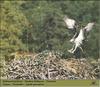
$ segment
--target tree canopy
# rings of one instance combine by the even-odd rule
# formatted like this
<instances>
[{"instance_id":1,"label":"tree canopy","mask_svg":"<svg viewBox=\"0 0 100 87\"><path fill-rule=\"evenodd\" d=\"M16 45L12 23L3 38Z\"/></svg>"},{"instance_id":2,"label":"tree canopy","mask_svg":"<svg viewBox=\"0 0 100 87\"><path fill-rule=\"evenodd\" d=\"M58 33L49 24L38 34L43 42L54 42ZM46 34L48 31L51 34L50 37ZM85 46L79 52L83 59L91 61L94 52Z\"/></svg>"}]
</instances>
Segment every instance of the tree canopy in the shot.
<instances>
[{"instance_id":1,"label":"tree canopy","mask_svg":"<svg viewBox=\"0 0 100 87\"><path fill-rule=\"evenodd\" d=\"M53 0L43 0L23 1L19 1L15 0L17 1L0 1L1 12L0 15L0 39L0 47L2 58L4 54L5 55L8 55L13 52L20 51L36 52L40 52L46 50L54 50L61 51L67 54L68 53L67 50L70 49L71 45L69 42L69 39L70 35L67 28L64 23L63 18L66 14L67 15L71 18L75 19L79 25L81 27L80 28L84 26L89 22L91 22L95 21L96 23L94 28L91 32L88 39L90 39L89 40L86 45L85 50L86 48L86 52L89 57L98 58L99 56L99 23L100 25L99 16L99 1L75 1L59 0L61 1Z\"/></svg>"}]
</instances>

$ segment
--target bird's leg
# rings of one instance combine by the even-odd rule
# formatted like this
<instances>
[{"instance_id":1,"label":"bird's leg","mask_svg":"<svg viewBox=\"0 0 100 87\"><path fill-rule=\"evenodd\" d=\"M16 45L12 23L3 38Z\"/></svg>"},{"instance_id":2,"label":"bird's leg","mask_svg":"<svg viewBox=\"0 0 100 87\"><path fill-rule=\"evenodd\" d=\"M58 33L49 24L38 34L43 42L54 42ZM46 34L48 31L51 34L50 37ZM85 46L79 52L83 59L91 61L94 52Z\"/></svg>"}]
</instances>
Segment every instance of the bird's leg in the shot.
<instances>
[{"instance_id":1,"label":"bird's leg","mask_svg":"<svg viewBox=\"0 0 100 87\"><path fill-rule=\"evenodd\" d=\"M79 47L81 50L83 54L84 52L81 46Z\"/></svg>"},{"instance_id":2,"label":"bird's leg","mask_svg":"<svg viewBox=\"0 0 100 87\"><path fill-rule=\"evenodd\" d=\"M82 53L83 57L87 57L86 56L83 49L81 48L83 47L79 47L81 50L83 54Z\"/></svg>"},{"instance_id":3,"label":"bird's leg","mask_svg":"<svg viewBox=\"0 0 100 87\"><path fill-rule=\"evenodd\" d=\"M67 51L70 52L74 49L75 45L73 45L73 47L69 50Z\"/></svg>"},{"instance_id":4,"label":"bird's leg","mask_svg":"<svg viewBox=\"0 0 100 87\"><path fill-rule=\"evenodd\" d=\"M78 33L76 32L70 41L70 42L74 42L75 38L77 37Z\"/></svg>"},{"instance_id":5,"label":"bird's leg","mask_svg":"<svg viewBox=\"0 0 100 87\"><path fill-rule=\"evenodd\" d=\"M70 52L73 53L76 51L76 50L78 46L79 45L75 45L75 48Z\"/></svg>"}]
</instances>

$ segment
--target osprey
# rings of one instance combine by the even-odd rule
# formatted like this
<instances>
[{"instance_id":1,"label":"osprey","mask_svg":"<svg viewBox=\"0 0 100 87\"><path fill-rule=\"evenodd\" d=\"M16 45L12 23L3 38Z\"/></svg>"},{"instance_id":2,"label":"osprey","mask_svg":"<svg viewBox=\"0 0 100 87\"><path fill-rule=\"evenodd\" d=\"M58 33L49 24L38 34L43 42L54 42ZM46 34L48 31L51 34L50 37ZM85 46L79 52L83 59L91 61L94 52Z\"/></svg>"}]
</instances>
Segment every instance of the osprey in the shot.
<instances>
[{"instance_id":1,"label":"osprey","mask_svg":"<svg viewBox=\"0 0 100 87\"><path fill-rule=\"evenodd\" d=\"M77 37L76 38L76 33L71 40L69 41L75 44L73 45L72 49L68 50L68 52L73 53L75 52L77 48L80 48L82 51L83 53L83 50L81 46L83 43L83 42L86 38L88 34L92 29L94 24L93 22L89 23L84 27L85 28L80 29L80 31ZM86 36L86 37L85 38L85 36Z\"/></svg>"}]
</instances>

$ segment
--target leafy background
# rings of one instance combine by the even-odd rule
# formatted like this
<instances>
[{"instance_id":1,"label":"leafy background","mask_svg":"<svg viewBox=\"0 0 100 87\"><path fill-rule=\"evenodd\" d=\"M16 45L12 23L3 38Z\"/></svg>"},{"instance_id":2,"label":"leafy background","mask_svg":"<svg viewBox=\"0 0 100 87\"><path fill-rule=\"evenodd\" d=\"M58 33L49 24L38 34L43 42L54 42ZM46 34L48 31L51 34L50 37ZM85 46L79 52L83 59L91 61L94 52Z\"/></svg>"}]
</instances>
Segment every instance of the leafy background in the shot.
<instances>
[{"instance_id":1,"label":"leafy background","mask_svg":"<svg viewBox=\"0 0 100 87\"><path fill-rule=\"evenodd\" d=\"M63 20L63 18L66 14L67 15L71 18L75 19L80 27L80 28L84 26L89 22L95 21L96 23L88 38L88 42L86 44L85 49L84 47L85 52L89 58L99 58L99 30L100 24L99 15L99 1L78 1L58 0L60 1L54 0L44 0L24 1L19 1L15 0L17 1L0 1L1 12L0 15L1 27L0 28L0 43L1 59L4 59L11 53L19 51L25 51L34 53L38 53L45 50L54 50L64 52L67 56L70 55L70 54L66 51L72 47L72 44L69 43L70 35L66 26Z\"/></svg>"}]
</instances>

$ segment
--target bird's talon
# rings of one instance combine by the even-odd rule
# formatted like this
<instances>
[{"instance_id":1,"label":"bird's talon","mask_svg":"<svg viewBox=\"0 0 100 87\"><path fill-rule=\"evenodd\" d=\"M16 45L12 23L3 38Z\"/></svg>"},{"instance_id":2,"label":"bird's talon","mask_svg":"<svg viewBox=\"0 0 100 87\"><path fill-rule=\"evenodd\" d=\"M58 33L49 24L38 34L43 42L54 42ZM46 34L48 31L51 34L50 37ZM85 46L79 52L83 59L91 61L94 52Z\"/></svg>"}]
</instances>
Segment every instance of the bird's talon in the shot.
<instances>
[{"instance_id":1,"label":"bird's talon","mask_svg":"<svg viewBox=\"0 0 100 87\"><path fill-rule=\"evenodd\" d=\"M75 52L72 51L71 53L73 54Z\"/></svg>"},{"instance_id":2,"label":"bird's talon","mask_svg":"<svg viewBox=\"0 0 100 87\"><path fill-rule=\"evenodd\" d=\"M71 53L71 50L69 50L67 51Z\"/></svg>"}]
</instances>

